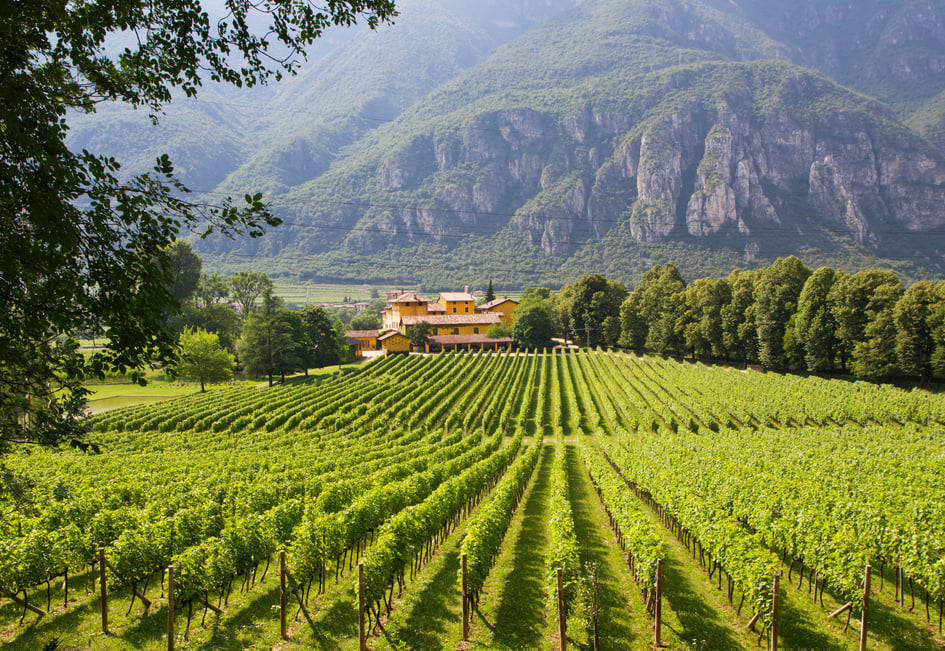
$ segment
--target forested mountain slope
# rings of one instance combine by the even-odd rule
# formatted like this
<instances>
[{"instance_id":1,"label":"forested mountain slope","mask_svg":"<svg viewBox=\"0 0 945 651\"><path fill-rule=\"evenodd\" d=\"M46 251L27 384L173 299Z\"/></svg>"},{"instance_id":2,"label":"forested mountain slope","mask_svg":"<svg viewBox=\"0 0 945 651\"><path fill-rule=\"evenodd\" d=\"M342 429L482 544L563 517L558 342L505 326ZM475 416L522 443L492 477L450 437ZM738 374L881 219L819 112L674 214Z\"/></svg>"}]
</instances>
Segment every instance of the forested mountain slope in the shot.
<instances>
[{"instance_id":1,"label":"forested mountain slope","mask_svg":"<svg viewBox=\"0 0 945 651\"><path fill-rule=\"evenodd\" d=\"M307 277L412 280L438 285L503 276L511 283L561 283L591 269L632 281L655 261L672 260L688 274L718 273L792 253L851 267L890 262L907 275L936 274L945 210L945 164L941 148L945 109L945 1L860 3L687 0L482 1L419 0L403 3L398 24L379 33L357 32L327 44L298 77L250 97L241 113L239 99L195 104L191 115L167 116L161 127L178 144L193 125L192 147L177 154L194 189L233 193L264 189L287 224L259 242L202 242L201 251L223 269L248 265ZM96 141L78 129L76 143ZM208 172L197 161L212 161Z\"/></svg>"}]
</instances>

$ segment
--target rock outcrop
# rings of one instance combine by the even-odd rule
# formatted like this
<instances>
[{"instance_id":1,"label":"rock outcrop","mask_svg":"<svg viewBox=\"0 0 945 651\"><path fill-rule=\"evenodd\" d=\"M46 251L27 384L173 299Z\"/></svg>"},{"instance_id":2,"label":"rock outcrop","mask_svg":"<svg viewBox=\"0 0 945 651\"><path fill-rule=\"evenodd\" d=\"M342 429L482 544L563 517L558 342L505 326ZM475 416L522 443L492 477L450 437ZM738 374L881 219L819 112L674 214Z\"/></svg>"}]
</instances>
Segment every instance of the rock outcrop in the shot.
<instances>
[{"instance_id":1,"label":"rock outcrop","mask_svg":"<svg viewBox=\"0 0 945 651\"><path fill-rule=\"evenodd\" d=\"M600 237L616 224L627 222L633 238L640 243L657 243L675 237L703 238L718 236L744 241L748 251L763 253L771 234L786 229L800 232L812 222L865 246L879 247L884 229L927 230L945 225L945 164L926 145L900 128L890 127L882 108L865 100L829 111L810 108L838 92L816 76L800 73L770 91L781 97L763 111L752 97L720 92L713 107L696 101L636 124L630 114L596 112L590 105L565 118L527 108L483 113L464 124L459 138L419 141L415 147L393 152L379 169L380 184L388 190L423 184L435 188L431 198L443 211L401 215L402 222L437 237L460 234L476 225L507 223L513 231L548 253L563 254L590 237ZM668 74L664 85L677 89L698 82L698 76L682 79ZM812 98L798 109L797 96ZM428 170L427 179L418 178L418 170ZM750 69L743 78L751 82Z\"/></svg>"}]
</instances>

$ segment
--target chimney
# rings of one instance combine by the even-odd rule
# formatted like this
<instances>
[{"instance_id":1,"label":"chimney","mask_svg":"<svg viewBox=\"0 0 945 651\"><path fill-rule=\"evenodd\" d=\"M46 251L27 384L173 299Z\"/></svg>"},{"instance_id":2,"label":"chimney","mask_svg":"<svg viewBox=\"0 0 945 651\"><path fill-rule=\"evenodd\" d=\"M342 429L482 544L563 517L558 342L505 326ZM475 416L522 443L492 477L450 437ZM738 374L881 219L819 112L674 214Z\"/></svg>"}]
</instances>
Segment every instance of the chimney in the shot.
<instances>
[{"instance_id":1,"label":"chimney","mask_svg":"<svg viewBox=\"0 0 945 651\"><path fill-rule=\"evenodd\" d=\"M467 285L465 286L464 287L464 291L467 295L469 292L469 286Z\"/></svg>"}]
</instances>

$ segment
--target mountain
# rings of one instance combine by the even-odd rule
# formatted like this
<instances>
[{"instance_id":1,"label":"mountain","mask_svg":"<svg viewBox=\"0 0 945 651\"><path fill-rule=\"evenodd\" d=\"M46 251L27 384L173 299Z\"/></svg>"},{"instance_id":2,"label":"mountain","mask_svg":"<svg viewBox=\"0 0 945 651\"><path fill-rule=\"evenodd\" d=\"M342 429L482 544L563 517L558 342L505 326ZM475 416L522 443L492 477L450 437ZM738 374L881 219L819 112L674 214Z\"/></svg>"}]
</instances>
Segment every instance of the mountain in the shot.
<instances>
[{"instance_id":1,"label":"mountain","mask_svg":"<svg viewBox=\"0 0 945 651\"><path fill-rule=\"evenodd\" d=\"M945 225L945 2L850 2L794 0L507 0L417 0L403 3L397 25L374 32L359 29L327 43L298 76L245 101L226 98L172 108L160 127L194 189L235 194L263 189L286 224L263 239L243 242L214 239L197 245L209 265L223 271L249 266L306 278L419 282L438 287L505 278L505 285L558 284L595 270L632 282L654 262L675 261L689 277L767 263L777 256L798 253L810 264L829 263L851 269L883 263L910 277L939 273ZM131 122L116 119L107 134L141 145L121 158L133 169L159 138L134 137ZM74 128L76 142L117 146L85 125Z\"/></svg>"}]
</instances>

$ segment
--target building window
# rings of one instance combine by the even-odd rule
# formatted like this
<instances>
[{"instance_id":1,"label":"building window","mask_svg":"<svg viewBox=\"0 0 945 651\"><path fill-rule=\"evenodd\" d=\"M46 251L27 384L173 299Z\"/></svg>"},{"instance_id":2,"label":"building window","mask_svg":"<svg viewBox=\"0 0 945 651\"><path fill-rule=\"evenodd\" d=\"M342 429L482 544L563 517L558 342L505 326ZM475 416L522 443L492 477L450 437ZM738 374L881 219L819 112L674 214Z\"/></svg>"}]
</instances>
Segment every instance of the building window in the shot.
<instances>
[{"instance_id":1,"label":"building window","mask_svg":"<svg viewBox=\"0 0 945 651\"><path fill-rule=\"evenodd\" d=\"M456 313L457 311L457 309L454 305L452 309L453 313Z\"/></svg>"},{"instance_id":2,"label":"building window","mask_svg":"<svg viewBox=\"0 0 945 651\"><path fill-rule=\"evenodd\" d=\"M452 333L454 335L458 335L459 333L459 328L453 328Z\"/></svg>"},{"instance_id":3,"label":"building window","mask_svg":"<svg viewBox=\"0 0 945 651\"><path fill-rule=\"evenodd\" d=\"M479 334L479 329L478 327L474 327L474 334Z\"/></svg>"},{"instance_id":4,"label":"building window","mask_svg":"<svg viewBox=\"0 0 945 651\"><path fill-rule=\"evenodd\" d=\"M465 309L466 314L467 312L468 314L469 310L468 304Z\"/></svg>"}]
</instances>

